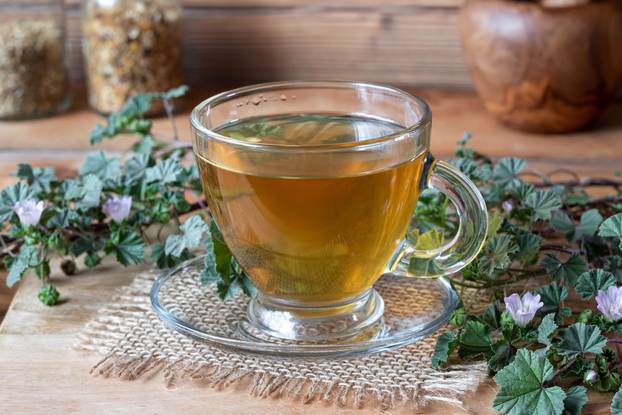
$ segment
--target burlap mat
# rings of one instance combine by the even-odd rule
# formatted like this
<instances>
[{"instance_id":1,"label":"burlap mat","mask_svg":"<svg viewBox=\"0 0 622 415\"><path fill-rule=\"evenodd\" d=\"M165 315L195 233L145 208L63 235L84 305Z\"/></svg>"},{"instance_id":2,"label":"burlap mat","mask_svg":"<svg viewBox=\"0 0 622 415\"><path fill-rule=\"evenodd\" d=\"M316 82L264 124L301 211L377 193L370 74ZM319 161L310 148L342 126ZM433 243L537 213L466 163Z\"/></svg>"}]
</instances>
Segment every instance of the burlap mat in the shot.
<instances>
[{"instance_id":1,"label":"burlap mat","mask_svg":"<svg viewBox=\"0 0 622 415\"><path fill-rule=\"evenodd\" d=\"M454 365L445 370L432 369L430 359L435 343L435 335L397 350L351 359L329 359L308 361L259 357L226 352L192 340L164 326L152 309L149 300L149 294L156 272L138 275L130 286L121 288L111 304L100 311L97 317L88 323L78 337L76 349L94 351L105 356L91 371L94 375L111 376L130 380L161 372L169 386L186 377L214 387L223 388L233 385L247 385L250 393L258 397L289 397L304 403L320 400L348 407L374 406L389 409L404 403L418 408L432 401L441 401L461 408L464 394L475 389L487 376L486 365L481 363ZM467 304L482 304L476 293L463 293L463 298ZM202 301L217 301L215 296L208 296ZM240 305L247 300L239 297ZM197 303L196 310L202 309Z\"/></svg>"}]
</instances>

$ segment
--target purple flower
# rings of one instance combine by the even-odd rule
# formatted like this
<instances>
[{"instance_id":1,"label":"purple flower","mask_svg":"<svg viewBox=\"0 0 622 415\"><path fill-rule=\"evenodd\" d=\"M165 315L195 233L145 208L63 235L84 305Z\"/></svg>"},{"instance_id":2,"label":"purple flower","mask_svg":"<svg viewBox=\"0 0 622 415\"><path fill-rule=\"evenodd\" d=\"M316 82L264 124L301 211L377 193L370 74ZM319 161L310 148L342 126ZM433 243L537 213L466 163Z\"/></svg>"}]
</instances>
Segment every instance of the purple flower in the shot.
<instances>
[{"instance_id":1,"label":"purple flower","mask_svg":"<svg viewBox=\"0 0 622 415\"><path fill-rule=\"evenodd\" d=\"M129 215L132 204L132 196L123 196L119 197L115 195L111 197L104 203L103 207L103 211L113 220L118 223L119 223L126 219Z\"/></svg>"},{"instance_id":2,"label":"purple flower","mask_svg":"<svg viewBox=\"0 0 622 415\"><path fill-rule=\"evenodd\" d=\"M503 210L507 212L508 213L512 212L513 208L514 210L514 206L513 203L509 200L507 200L503 202L502 205Z\"/></svg>"},{"instance_id":3,"label":"purple flower","mask_svg":"<svg viewBox=\"0 0 622 415\"><path fill-rule=\"evenodd\" d=\"M584 376L584 382L587 383L593 383L598 377L597 373L593 370L590 370L586 372Z\"/></svg>"},{"instance_id":4,"label":"purple flower","mask_svg":"<svg viewBox=\"0 0 622 415\"><path fill-rule=\"evenodd\" d=\"M597 309L610 321L617 321L622 319L622 287L610 286L607 291L599 290L596 296Z\"/></svg>"},{"instance_id":5,"label":"purple flower","mask_svg":"<svg viewBox=\"0 0 622 415\"><path fill-rule=\"evenodd\" d=\"M38 224L41 216L44 209L44 201L38 201L35 199L28 199L23 201L15 203L12 209L18 216L20 220L20 223L24 226L29 226Z\"/></svg>"},{"instance_id":6,"label":"purple flower","mask_svg":"<svg viewBox=\"0 0 622 415\"><path fill-rule=\"evenodd\" d=\"M541 298L539 294L535 296L529 292L527 292L521 297L516 293L504 298L506 308L517 325L524 328L534 317L536 312L544 305L540 300Z\"/></svg>"}]
</instances>

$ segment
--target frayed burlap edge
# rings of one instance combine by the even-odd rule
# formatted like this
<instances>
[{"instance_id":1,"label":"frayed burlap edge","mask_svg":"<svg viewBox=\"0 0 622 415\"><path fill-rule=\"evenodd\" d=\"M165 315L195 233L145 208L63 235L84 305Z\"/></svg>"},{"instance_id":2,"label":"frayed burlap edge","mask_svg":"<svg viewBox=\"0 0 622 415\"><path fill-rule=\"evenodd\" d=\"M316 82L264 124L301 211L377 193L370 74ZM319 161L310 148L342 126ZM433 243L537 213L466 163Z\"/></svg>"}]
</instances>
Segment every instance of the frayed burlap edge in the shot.
<instances>
[{"instance_id":1,"label":"frayed burlap edge","mask_svg":"<svg viewBox=\"0 0 622 415\"><path fill-rule=\"evenodd\" d=\"M408 383L401 382L390 389L381 390L368 383L353 385L349 383L311 378L297 374L249 366L235 367L224 361L205 363L182 358L173 359L151 355L129 356L118 347L136 325L152 311L149 299L149 293L155 278L155 273L145 273L137 276L131 284L120 289L109 305L102 308L97 317L87 323L80 333L74 346L76 350L95 352L104 356L89 372L95 376L112 377L128 380L151 377L161 373L167 386L174 387L179 380L190 379L214 388L223 388L244 383L251 395L259 398L276 397L288 397L306 403L321 401L345 407L361 408L368 405L385 409L390 409L402 404L409 404L418 409L432 402L441 402L464 410L463 399L466 393L475 391L488 376L487 364L483 363L452 365L449 369L439 370L430 368L422 368L416 379ZM480 299L467 294L466 303L479 303Z\"/></svg>"}]
</instances>

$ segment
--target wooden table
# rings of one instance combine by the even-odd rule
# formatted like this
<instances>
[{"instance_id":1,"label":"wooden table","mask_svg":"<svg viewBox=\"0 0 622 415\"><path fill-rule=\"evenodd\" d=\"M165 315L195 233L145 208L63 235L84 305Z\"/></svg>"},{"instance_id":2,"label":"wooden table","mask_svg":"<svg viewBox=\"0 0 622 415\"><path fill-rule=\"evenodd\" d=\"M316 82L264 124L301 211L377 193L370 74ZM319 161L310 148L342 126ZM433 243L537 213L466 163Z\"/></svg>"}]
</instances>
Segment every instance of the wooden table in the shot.
<instances>
[{"instance_id":1,"label":"wooden table","mask_svg":"<svg viewBox=\"0 0 622 415\"><path fill-rule=\"evenodd\" d=\"M185 383L172 390L166 389L159 377L131 382L93 377L88 374L90 368L100 357L72 350L76 334L87 320L93 317L99 308L109 300L117 287L127 284L136 270L106 265L94 271L82 272L72 277L64 277L56 270L52 277L63 294L61 304L51 308L41 305L35 297L39 282L30 275L20 284L0 329L0 414L54 414L58 413L121 414L296 414L357 414L378 413L379 409L345 410L318 403L305 405L285 399L257 399L249 397L242 387L217 391ZM471 92L417 91L431 104L434 114L433 141L432 150L438 158L450 157L456 142L466 130L474 133L473 146L494 157L513 155L529 159L531 167L546 171L562 167L573 169L583 175L611 177L614 170L622 170L622 103L614 105L595 130L564 136L547 136L527 135L501 127L485 113L481 104ZM8 176L18 162L28 162L39 166L52 165L62 170L78 167L85 152L89 150L87 132L100 118L82 107L58 117L30 122L0 123L0 183L3 187L14 179ZM467 401L466 405L471 414L492 414L490 407L495 392L492 383L485 383ZM587 414L607 413L608 396L593 396ZM122 151L129 145L126 140L106 141L102 147L110 151ZM464 412L438 405L425 409L425 414L447 414ZM190 138L186 113L177 117L183 140ZM170 133L166 120L157 120L155 130L165 135ZM189 106L214 90L197 92L189 98ZM0 309L12 293L2 288L0 292ZM413 413L413 408L403 407L390 412L397 414Z\"/></svg>"}]
</instances>

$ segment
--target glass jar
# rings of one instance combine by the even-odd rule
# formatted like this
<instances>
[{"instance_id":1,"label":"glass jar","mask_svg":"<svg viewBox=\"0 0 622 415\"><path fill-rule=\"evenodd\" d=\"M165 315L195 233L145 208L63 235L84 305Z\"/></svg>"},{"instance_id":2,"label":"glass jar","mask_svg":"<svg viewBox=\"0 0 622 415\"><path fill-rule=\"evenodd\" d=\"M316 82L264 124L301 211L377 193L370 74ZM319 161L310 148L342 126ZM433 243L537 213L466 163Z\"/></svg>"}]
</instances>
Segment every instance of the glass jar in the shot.
<instances>
[{"instance_id":1,"label":"glass jar","mask_svg":"<svg viewBox=\"0 0 622 415\"><path fill-rule=\"evenodd\" d=\"M65 49L64 10L62 0L20 0L10 1L0 0L0 119L23 119L39 117L57 113L69 108L69 84Z\"/></svg>"},{"instance_id":2,"label":"glass jar","mask_svg":"<svg viewBox=\"0 0 622 415\"><path fill-rule=\"evenodd\" d=\"M99 113L107 114L119 110L128 98L137 93L164 91L181 84L181 64L180 41L181 8L176 0L85 0L83 6L83 45L90 106ZM161 112L163 107L152 108L152 113Z\"/></svg>"}]
</instances>

